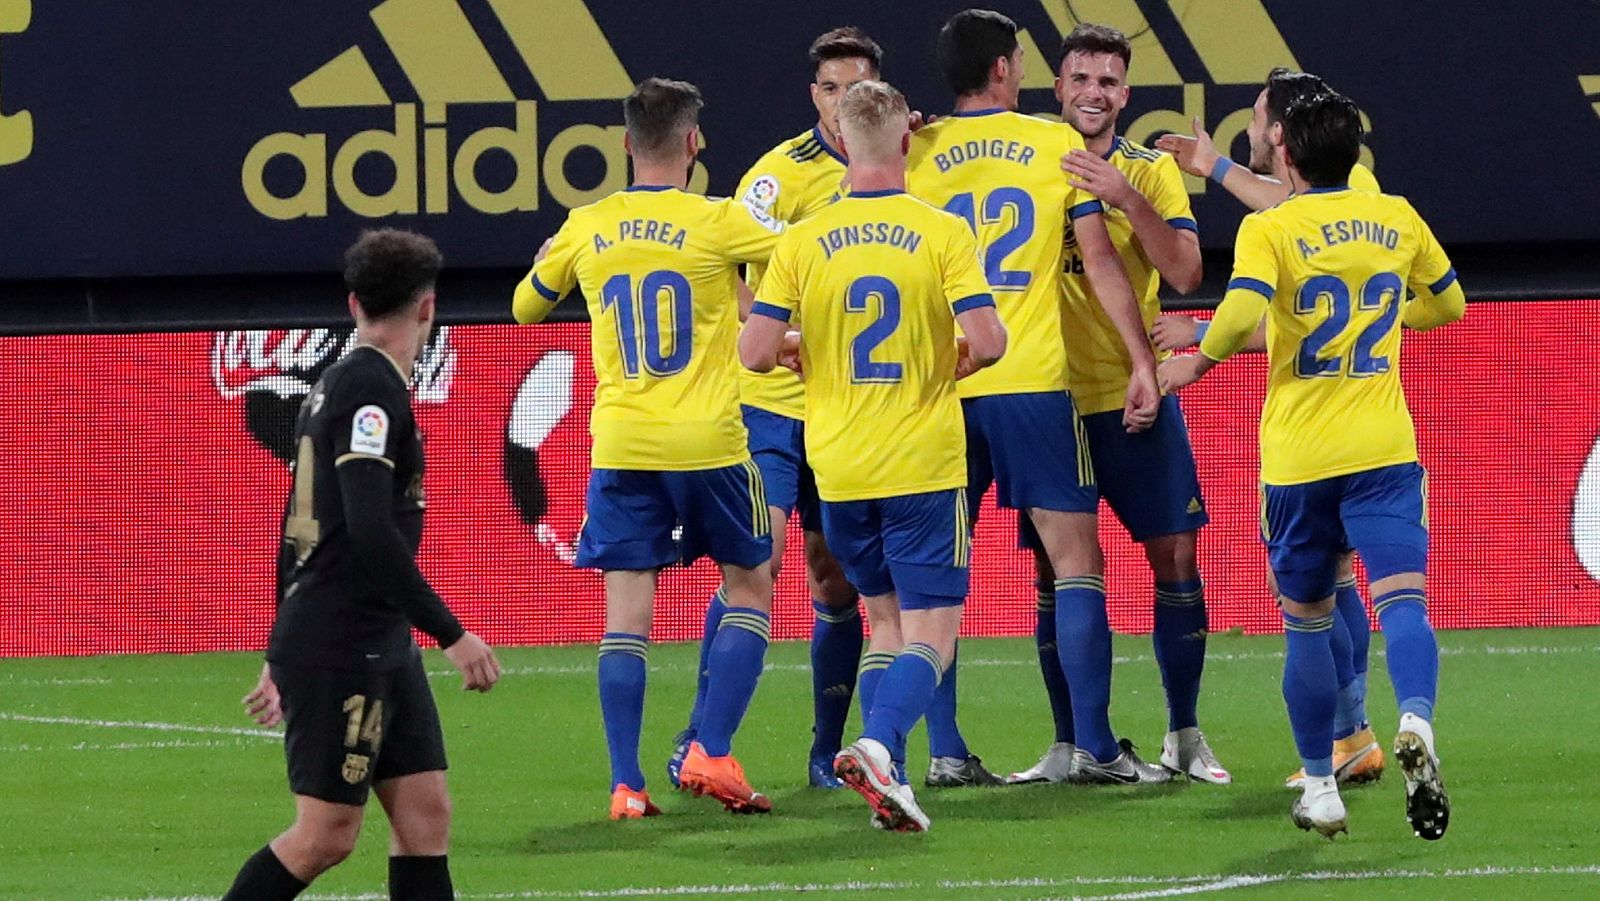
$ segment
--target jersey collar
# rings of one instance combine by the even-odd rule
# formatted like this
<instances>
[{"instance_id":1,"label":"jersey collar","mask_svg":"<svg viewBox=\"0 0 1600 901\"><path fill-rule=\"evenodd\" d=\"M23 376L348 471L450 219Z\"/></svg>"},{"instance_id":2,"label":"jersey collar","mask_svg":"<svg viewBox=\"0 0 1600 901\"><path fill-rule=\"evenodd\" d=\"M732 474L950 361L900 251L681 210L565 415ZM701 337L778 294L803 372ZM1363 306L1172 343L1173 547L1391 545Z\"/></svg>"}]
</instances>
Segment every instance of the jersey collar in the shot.
<instances>
[{"instance_id":1,"label":"jersey collar","mask_svg":"<svg viewBox=\"0 0 1600 901\"><path fill-rule=\"evenodd\" d=\"M410 382L403 369L396 359L386 351L381 348L371 344L358 344L355 349L367 348L376 352L393 367L395 372L402 382L409 386Z\"/></svg>"},{"instance_id":2,"label":"jersey collar","mask_svg":"<svg viewBox=\"0 0 1600 901\"><path fill-rule=\"evenodd\" d=\"M1345 185L1327 186L1323 187L1309 188L1303 193L1308 194L1315 194L1330 193L1349 190L1349 184L1343 184Z\"/></svg>"},{"instance_id":3,"label":"jersey collar","mask_svg":"<svg viewBox=\"0 0 1600 901\"><path fill-rule=\"evenodd\" d=\"M883 189L871 191L857 191L850 193L847 197L852 199L857 198L876 198L903 194L906 192L901 189Z\"/></svg>"},{"instance_id":4,"label":"jersey collar","mask_svg":"<svg viewBox=\"0 0 1600 901\"><path fill-rule=\"evenodd\" d=\"M832 147L823 136L819 125L813 125L812 134L825 152L841 164L847 165L847 160Z\"/></svg>"},{"instance_id":5,"label":"jersey collar","mask_svg":"<svg viewBox=\"0 0 1600 901\"><path fill-rule=\"evenodd\" d=\"M1006 112L1009 110L998 108L992 108L976 110L960 111L951 113L951 117L965 118L987 116Z\"/></svg>"},{"instance_id":6,"label":"jersey collar","mask_svg":"<svg viewBox=\"0 0 1600 901\"><path fill-rule=\"evenodd\" d=\"M672 190L678 190L675 186L667 185L630 185L622 190L629 192L641 191L650 192L658 192Z\"/></svg>"},{"instance_id":7,"label":"jersey collar","mask_svg":"<svg viewBox=\"0 0 1600 901\"><path fill-rule=\"evenodd\" d=\"M1111 146L1106 153L1102 155L1103 159L1108 160L1122 147L1123 139L1118 135L1114 135Z\"/></svg>"}]
</instances>

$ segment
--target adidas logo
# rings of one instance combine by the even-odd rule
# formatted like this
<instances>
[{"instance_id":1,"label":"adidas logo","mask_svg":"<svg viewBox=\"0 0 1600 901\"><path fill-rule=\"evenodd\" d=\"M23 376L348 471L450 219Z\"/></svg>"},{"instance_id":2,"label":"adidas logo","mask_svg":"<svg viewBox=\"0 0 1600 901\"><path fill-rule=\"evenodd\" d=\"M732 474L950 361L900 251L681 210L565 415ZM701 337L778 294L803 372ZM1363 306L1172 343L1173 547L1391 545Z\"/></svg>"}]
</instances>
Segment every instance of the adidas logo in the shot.
<instances>
[{"instance_id":1,"label":"adidas logo","mask_svg":"<svg viewBox=\"0 0 1600 901\"><path fill-rule=\"evenodd\" d=\"M33 147L33 122L31 114L26 111L19 111L10 115L0 114L0 167L25 160L31 155ZM0 35L21 33L30 26L32 12L31 0L0 0Z\"/></svg>"},{"instance_id":2,"label":"adidas logo","mask_svg":"<svg viewBox=\"0 0 1600 901\"><path fill-rule=\"evenodd\" d=\"M1600 116L1600 75L1580 75L1578 78L1581 89L1585 97L1592 101L1592 109Z\"/></svg>"},{"instance_id":3,"label":"adidas logo","mask_svg":"<svg viewBox=\"0 0 1600 901\"><path fill-rule=\"evenodd\" d=\"M1201 513L1204 509L1202 504L1198 497L1192 497L1186 509L1187 514L1193 515Z\"/></svg>"},{"instance_id":4,"label":"adidas logo","mask_svg":"<svg viewBox=\"0 0 1600 901\"><path fill-rule=\"evenodd\" d=\"M848 698L853 694L853 690L851 686L846 684L835 684L824 689L823 695L827 697L840 698Z\"/></svg>"},{"instance_id":5,"label":"adidas logo","mask_svg":"<svg viewBox=\"0 0 1600 901\"><path fill-rule=\"evenodd\" d=\"M261 137L242 160L241 186L248 203L265 217L281 220L325 217L334 203L361 217L449 213L458 203L489 216L538 210L544 192L567 209L593 202L626 185L627 165L618 101L631 93L633 81L583 0L483 0L495 19L475 25L456 0L383 0L368 13L375 31L319 65L286 90L296 109L317 111L316 122L336 121L350 126L343 134L280 132ZM583 121L540 140L539 103L594 105ZM567 175L567 159L579 153L592 171L597 152L600 174L595 184L576 185ZM475 130L464 133L450 127L450 112L461 109ZM529 74L542 99L521 95L512 85ZM691 187L703 190L708 175L698 163ZM502 32L488 42L478 28ZM379 72L401 72L386 85ZM513 48L498 59L491 46ZM382 53L394 66L373 65ZM372 165L368 157L385 157L387 165Z\"/></svg>"}]
</instances>

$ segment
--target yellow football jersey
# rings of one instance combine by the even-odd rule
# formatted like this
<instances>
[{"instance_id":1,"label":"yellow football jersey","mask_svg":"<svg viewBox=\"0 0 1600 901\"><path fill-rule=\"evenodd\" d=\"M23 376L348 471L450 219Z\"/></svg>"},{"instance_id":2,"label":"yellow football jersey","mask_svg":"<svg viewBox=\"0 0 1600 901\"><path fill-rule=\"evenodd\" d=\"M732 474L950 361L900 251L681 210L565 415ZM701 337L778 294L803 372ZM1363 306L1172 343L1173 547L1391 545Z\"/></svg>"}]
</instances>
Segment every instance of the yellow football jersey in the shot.
<instances>
[{"instance_id":1,"label":"yellow football jersey","mask_svg":"<svg viewBox=\"0 0 1600 901\"><path fill-rule=\"evenodd\" d=\"M1132 363L1119 333L1090 290L1070 224L1066 229L1063 283L1066 299L1065 326L1070 388L1080 414L1090 414L1123 409ZM1107 158L1127 179L1134 189L1146 198L1158 214L1175 228L1197 231L1182 174L1172 157L1116 136ZM1118 252L1137 298L1147 333L1160 313L1160 274L1145 253L1125 212L1107 207L1104 220L1111 239ZM1157 350L1158 361L1168 355Z\"/></svg>"},{"instance_id":2,"label":"yellow football jersey","mask_svg":"<svg viewBox=\"0 0 1600 901\"><path fill-rule=\"evenodd\" d=\"M739 413L736 347L739 324L735 288L739 263L765 262L775 245L783 225L735 200L714 200L669 188L634 187L570 212L545 259L537 263L518 289L512 310L518 322L538 322L572 288L580 287L588 305L597 386L591 422L593 468L643 470L687 470L716 468L748 460L747 435Z\"/></svg>"},{"instance_id":3,"label":"yellow football jersey","mask_svg":"<svg viewBox=\"0 0 1600 901\"><path fill-rule=\"evenodd\" d=\"M1417 460L1416 436L1400 382L1401 325L1407 289L1437 295L1456 281L1455 271L1428 226L1404 198L1344 188L1315 189L1245 218L1238 234L1233 272L1224 306L1237 305L1254 324L1265 309L1268 315L1269 387L1261 425L1262 482L1275 485L1298 484ZM1219 360L1229 339L1214 325L1201 344L1201 352ZM1227 317L1243 323L1238 311L1219 309L1217 321Z\"/></svg>"},{"instance_id":4,"label":"yellow football jersey","mask_svg":"<svg viewBox=\"0 0 1600 901\"><path fill-rule=\"evenodd\" d=\"M735 196L777 220L788 223L801 221L836 200L846 171L845 160L828 147L816 126L765 153L741 179ZM803 418L805 406L804 388L799 376L786 368L780 367L765 375L741 368L740 394L742 403L795 419ZM752 290L760 284L763 267L757 264L747 268L746 278Z\"/></svg>"},{"instance_id":5,"label":"yellow football jersey","mask_svg":"<svg viewBox=\"0 0 1600 901\"><path fill-rule=\"evenodd\" d=\"M994 303L980 266L974 236L963 222L899 191L858 192L791 227L779 243L759 291L754 313L786 320L800 328L802 366L806 374L806 451L823 501L846 501L897 496L961 487L967 484L964 425L954 377L957 358L955 313Z\"/></svg>"},{"instance_id":6,"label":"yellow football jersey","mask_svg":"<svg viewBox=\"0 0 1600 901\"><path fill-rule=\"evenodd\" d=\"M1059 165L1062 155L1084 147L1082 136L1071 126L997 109L954 114L914 133L907 178L913 195L964 219L976 234L984 274L1009 335L1008 351L997 364L959 382L961 397L1065 390L1068 384L1062 319L1061 280L1064 228L1069 219L1104 212L1101 203L1087 192L1072 187Z\"/></svg>"}]
</instances>

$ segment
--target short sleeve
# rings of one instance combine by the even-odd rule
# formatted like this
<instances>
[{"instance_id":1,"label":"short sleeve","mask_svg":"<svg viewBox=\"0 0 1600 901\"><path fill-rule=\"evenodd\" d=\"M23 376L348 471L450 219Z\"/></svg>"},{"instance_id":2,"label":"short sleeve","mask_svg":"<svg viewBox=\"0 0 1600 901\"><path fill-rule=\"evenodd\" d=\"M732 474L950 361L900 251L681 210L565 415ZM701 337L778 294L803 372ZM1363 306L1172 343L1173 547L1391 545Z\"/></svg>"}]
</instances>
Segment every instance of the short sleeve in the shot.
<instances>
[{"instance_id":1,"label":"short sleeve","mask_svg":"<svg viewBox=\"0 0 1600 901\"><path fill-rule=\"evenodd\" d=\"M949 236L941 264L944 293L956 315L981 306L994 306L993 296L980 262L978 247L974 235L964 222L957 222L949 230Z\"/></svg>"},{"instance_id":2,"label":"short sleeve","mask_svg":"<svg viewBox=\"0 0 1600 901\"><path fill-rule=\"evenodd\" d=\"M720 247L730 261L759 264L767 261L784 230L784 223L758 208L738 200L729 199L718 202L720 207L715 217Z\"/></svg>"},{"instance_id":3,"label":"short sleeve","mask_svg":"<svg viewBox=\"0 0 1600 901\"><path fill-rule=\"evenodd\" d=\"M555 236L548 254L534 265L514 297L513 316L518 323L538 322L544 319L555 305L576 287L578 250L581 245L573 220L570 216Z\"/></svg>"},{"instance_id":4,"label":"short sleeve","mask_svg":"<svg viewBox=\"0 0 1600 901\"><path fill-rule=\"evenodd\" d=\"M799 191L790 186L785 187L782 169L770 153L756 163L742 178L735 193L734 198L778 221L789 222L794 218L792 213L799 198Z\"/></svg>"},{"instance_id":5,"label":"short sleeve","mask_svg":"<svg viewBox=\"0 0 1600 901\"><path fill-rule=\"evenodd\" d=\"M1257 214L1249 214L1241 224L1236 238L1234 267L1226 290L1243 289L1253 291L1270 300L1275 292L1279 274L1278 262L1269 225Z\"/></svg>"},{"instance_id":6,"label":"short sleeve","mask_svg":"<svg viewBox=\"0 0 1600 901\"><path fill-rule=\"evenodd\" d=\"M1412 227L1417 244L1417 248L1407 282L1409 288L1418 293L1438 294L1457 281L1456 273L1448 257L1429 226L1408 202L1407 209L1413 223Z\"/></svg>"},{"instance_id":7,"label":"short sleeve","mask_svg":"<svg viewBox=\"0 0 1600 901\"><path fill-rule=\"evenodd\" d=\"M1066 203L1067 220L1072 221L1088 215L1104 213L1104 205L1096 196L1087 190L1072 186L1068 174L1059 170L1060 158L1074 150L1087 150L1080 133L1070 125L1063 124L1059 126L1063 135L1062 150L1057 158L1049 161L1051 165L1056 167L1061 178L1068 179L1068 193Z\"/></svg>"},{"instance_id":8,"label":"short sleeve","mask_svg":"<svg viewBox=\"0 0 1600 901\"><path fill-rule=\"evenodd\" d=\"M1151 167L1151 177L1146 197L1161 218L1174 228L1198 232L1198 228L1192 209L1189 194L1175 160L1170 155L1160 154L1157 160Z\"/></svg>"},{"instance_id":9,"label":"short sleeve","mask_svg":"<svg viewBox=\"0 0 1600 901\"><path fill-rule=\"evenodd\" d=\"M328 434L332 444L334 466L361 459L374 460L394 468L405 431L410 428L409 398L402 390L359 377L359 372L353 372L333 386L325 400L328 407Z\"/></svg>"},{"instance_id":10,"label":"short sleeve","mask_svg":"<svg viewBox=\"0 0 1600 901\"><path fill-rule=\"evenodd\" d=\"M755 292L755 301L751 310L751 315L761 315L787 322L793 322L798 312L800 296L797 269L798 242L790 235L785 235L776 244L759 285Z\"/></svg>"}]
</instances>

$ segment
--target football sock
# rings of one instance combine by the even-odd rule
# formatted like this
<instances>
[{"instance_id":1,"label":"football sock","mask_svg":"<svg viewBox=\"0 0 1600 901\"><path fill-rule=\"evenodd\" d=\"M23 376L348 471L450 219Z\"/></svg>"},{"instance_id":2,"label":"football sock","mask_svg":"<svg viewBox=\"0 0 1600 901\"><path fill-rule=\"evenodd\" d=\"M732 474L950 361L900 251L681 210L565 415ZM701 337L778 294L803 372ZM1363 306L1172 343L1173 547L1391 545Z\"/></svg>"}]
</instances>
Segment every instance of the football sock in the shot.
<instances>
[{"instance_id":1,"label":"football sock","mask_svg":"<svg viewBox=\"0 0 1600 901\"><path fill-rule=\"evenodd\" d=\"M857 694L863 725L868 720L880 685L884 675L897 656L891 652L868 652L862 657L858 671L857 686Z\"/></svg>"},{"instance_id":2,"label":"football sock","mask_svg":"<svg viewBox=\"0 0 1600 901\"><path fill-rule=\"evenodd\" d=\"M942 671L938 653L925 643L913 643L906 646L895 658L884 674L863 737L879 741L887 748L895 762L904 762L907 736L928 708L940 680Z\"/></svg>"},{"instance_id":3,"label":"football sock","mask_svg":"<svg viewBox=\"0 0 1600 901\"><path fill-rule=\"evenodd\" d=\"M1354 728L1358 730L1367 726L1368 720L1365 704L1371 635L1371 627L1366 608L1353 578L1336 583L1336 604L1348 631L1351 648L1350 657L1354 676L1348 704L1341 698L1341 707L1345 708Z\"/></svg>"},{"instance_id":4,"label":"football sock","mask_svg":"<svg viewBox=\"0 0 1600 901\"><path fill-rule=\"evenodd\" d=\"M1409 713L1431 722L1436 699L1439 669L1439 655L1435 635L1427 618L1425 594L1422 589L1399 589L1374 598L1374 604L1385 638L1386 660L1399 711L1403 715Z\"/></svg>"},{"instance_id":5,"label":"football sock","mask_svg":"<svg viewBox=\"0 0 1600 901\"><path fill-rule=\"evenodd\" d=\"M598 671L599 694L612 774L611 786L622 784L635 791L643 791L645 783L638 757L646 683L648 640L642 635L609 632L604 634L600 647Z\"/></svg>"},{"instance_id":6,"label":"football sock","mask_svg":"<svg viewBox=\"0 0 1600 901\"><path fill-rule=\"evenodd\" d=\"M1155 584L1156 605L1154 610L1153 649L1163 681L1169 712L1169 731L1197 726L1197 702L1204 667L1208 624L1202 582L1196 579L1188 581Z\"/></svg>"},{"instance_id":7,"label":"football sock","mask_svg":"<svg viewBox=\"0 0 1600 901\"><path fill-rule=\"evenodd\" d=\"M1330 633L1330 643L1334 661L1338 697L1334 720L1333 738L1337 741L1349 737L1359 728L1353 718L1355 690L1355 679L1353 667L1350 635L1342 611L1336 606L1333 612L1333 623Z\"/></svg>"},{"instance_id":8,"label":"football sock","mask_svg":"<svg viewBox=\"0 0 1600 901\"><path fill-rule=\"evenodd\" d=\"M930 756L965 759L971 754L957 724L957 663L959 649L948 667L944 669L932 699L926 711Z\"/></svg>"},{"instance_id":9,"label":"football sock","mask_svg":"<svg viewBox=\"0 0 1600 901\"><path fill-rule=\"evenodd\" d=\"M289 901L296 898L309 884L302 882L287 870L268 845L262 848L249 858L239 871L234 882L221 901Z\"/></svg>"},{"instance_id":10,"label":"football sock","mask_svg":"<svg viewBox=\"0 0 1600 901\"><path fill-rule=\"evenodd\" d=\"M763 668L764 656L769 642L770 624L768 613L752 608L728 607L722 617L708 660L708 684L704 708L696 736L708 756L718 757L730 754L732 738L747 710Z\"/></svg>"},{"instance_id":11,"label":"football sock","mask_svg":"<svg viewBox=\"0 0 1600 901\"><path fill-rule=\"evenodd\" d=\"M1056 601L1053 583L1043 584L1036 583L1036 643L1041 672L1049 700L1055 731L1055 742L1074 743L1074 738L1070 690L1061 665L1056 636Z\"/></svg>"},{"instance_id":12,"label":"football sock","mask_svg":"<svg viewBox=\"0 0 1600 901\"><path fill-rule=\"evenodd\" d=\"M389 861L389 892L391 901L453 901L455 896L446 855L435 856L390 856Z\"/></svg>"},{"instance_id":13,"label":"football sock","mask_svg":"<svg viewBox=\"0 0 1600 901\"><path fill-rule=\"evenodd\" d=\"M854 692L863 643L862 623L858 605L852 604L848 609L834 610L814 599L813 606L815 615L811 643L811 657L814 712L813 741L810 754L812 758L831 757L839 751Z\"/></svg>"},{"instance_id":14,"label":"football sock","mask_svg":"<svg viewBox=\"0 0 1600 901\"><path fill-rule=\"evenodd\" d=\"M1109 707L1112 663L1112 637L1108 623L1104 579L1100 576L1080 576L1055 580L1057 642L1061 665L1070 686L1076 744L1103 763L1112 761L1120 752L1109 722Z\"/></svg>"},{"instance_id":15,"label":"football sock","mask_svg":"<svg viewBox=\"0 0 1600 901\"><path fill-rule=\"evenodd\" d=\"M688 726L688 730L692 737L696 734L704 712L705 699L709 670L709 661L712 645L721 622L721 618L727 609L724 588L719 587L712 597L707 610L702 638L700 645L699 666L697 671L696 692Z\"/></svg>"},{"instance_id":16,"label":"football sock","mask_svg":"<svg viewBox=\"0 0 1600 901\"><path fill-rule=\"evenodd\" d=\"M1337 689L1331 637L1333 626L1333 614L1312 618L1301 618L1283 613L1287 651L1283 675L1282 690L1296 744L1308 777L1332 776L1332 726L1337 700Z\"/></svg>"}]
</instances>

